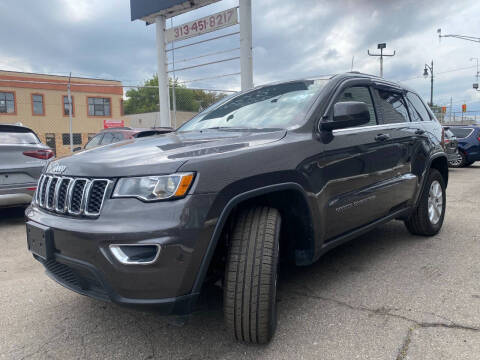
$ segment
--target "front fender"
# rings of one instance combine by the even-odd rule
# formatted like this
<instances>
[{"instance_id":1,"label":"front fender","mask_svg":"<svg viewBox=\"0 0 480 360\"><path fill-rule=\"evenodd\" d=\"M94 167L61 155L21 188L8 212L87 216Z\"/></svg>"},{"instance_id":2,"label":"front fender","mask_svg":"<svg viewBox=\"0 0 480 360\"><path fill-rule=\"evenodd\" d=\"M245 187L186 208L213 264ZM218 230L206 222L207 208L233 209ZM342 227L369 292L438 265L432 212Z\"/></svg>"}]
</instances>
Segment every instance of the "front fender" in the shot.
<instances>
[{"instance_id":1,"label":"front fender","mask_svg":"<svg viewBox=\"0 0 480 360\"><path fill-rule=\"evenodd\" d=\"M238 192L233 196L226 195L231 191L230 186L220 192L211 208L211 212L219 214L210 242L205 253L199 269L198 274L193 287L192 292L199 292L207 274L208 269L226 222L235 207L241 203L249 199L275 192L287 190L293 190L302 195L309 206L308 210L311 216L311 209L307 194L303 186L296 182L282 182L268 185L256 188L251 188L242 192ZM232 187L242 188L247 187L247 184L232 184ZM215 214L210 214L207 218L215 218Z\"/></svg>"}]
</instances>

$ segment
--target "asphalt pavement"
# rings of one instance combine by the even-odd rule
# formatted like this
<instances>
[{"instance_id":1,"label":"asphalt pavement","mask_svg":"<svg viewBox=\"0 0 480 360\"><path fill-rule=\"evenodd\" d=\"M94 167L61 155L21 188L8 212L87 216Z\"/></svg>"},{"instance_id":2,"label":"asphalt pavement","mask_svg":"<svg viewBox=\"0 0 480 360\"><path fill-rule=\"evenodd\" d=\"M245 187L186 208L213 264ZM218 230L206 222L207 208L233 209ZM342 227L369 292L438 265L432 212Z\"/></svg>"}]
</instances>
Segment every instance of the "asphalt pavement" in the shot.
<instances>
[{"instance_id":1,"label":"asphalt pavement","mask_svg":"<svg viewBox=\"0 0 480 360\"><path fill-rule=\"evenodd\" d=\"M0 359L260 359L480 359L480 164L467 168L451 170L447 196L447 213L442 231L436 237L424 238L410 235L400 221L393 221L327 254L311 267L284 269L279 286L279 322L275 339L266 346L243 345L234 341L226 331L223 321L220 289L211 289L195 314L183 326L170 317L163 317L153 312L142 312L87 298L65 289L46 276L42 267L27 250L22 209L7 209L0 212Z\"/></svg>"}]
</instances>

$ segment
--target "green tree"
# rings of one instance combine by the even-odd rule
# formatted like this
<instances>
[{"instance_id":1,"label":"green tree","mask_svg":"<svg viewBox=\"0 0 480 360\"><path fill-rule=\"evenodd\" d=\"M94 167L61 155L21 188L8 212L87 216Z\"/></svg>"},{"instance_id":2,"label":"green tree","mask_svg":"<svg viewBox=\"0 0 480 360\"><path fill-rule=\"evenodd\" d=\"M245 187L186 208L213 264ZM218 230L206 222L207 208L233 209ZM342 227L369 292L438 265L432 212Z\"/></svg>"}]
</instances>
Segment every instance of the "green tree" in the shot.
<instances>
[{"instance_id":1,"label":"green tree","mask_svg":"<svg viewBox=\"0 0 480 360\"><path fill-rule=\"evenodd\" d=\"M159 111L158 78L155 74L152 78L143 82L146 87L132 88L126 92L127 99L124 103L124 110L125 114L133 114ZM189 89L184 85L176 83L175 88L176 105L177 111L197 112L205 108L224 97L226 95L222 93L207 92L203 90L193 89ZM172 79L170 79L170 95L172 100ZM173 101L170 106L173 110Z\"/></svg>"}]
</instances>

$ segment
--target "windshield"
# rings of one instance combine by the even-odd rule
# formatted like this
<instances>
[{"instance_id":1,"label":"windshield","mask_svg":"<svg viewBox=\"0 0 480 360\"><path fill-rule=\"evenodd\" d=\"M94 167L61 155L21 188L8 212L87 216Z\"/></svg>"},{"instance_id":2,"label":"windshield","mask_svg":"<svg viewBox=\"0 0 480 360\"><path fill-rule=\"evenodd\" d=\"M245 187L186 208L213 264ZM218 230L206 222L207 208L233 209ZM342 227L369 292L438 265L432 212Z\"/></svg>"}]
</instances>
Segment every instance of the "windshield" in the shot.
<instances>
[{"instance_id":1,"label":"windshield","mask_svg":"<svg viewBox=\"0 0 480 360\"><path fill-rule=\"evenodd\" d=\"M186 131L210 129L236 129L240 128L251 129L282 128L290 128L303 123L304 116L320 90L329 80L305 80L266 86L235 96L223 99L196 116L177 130Z\"/></svg>"}]
</instances>

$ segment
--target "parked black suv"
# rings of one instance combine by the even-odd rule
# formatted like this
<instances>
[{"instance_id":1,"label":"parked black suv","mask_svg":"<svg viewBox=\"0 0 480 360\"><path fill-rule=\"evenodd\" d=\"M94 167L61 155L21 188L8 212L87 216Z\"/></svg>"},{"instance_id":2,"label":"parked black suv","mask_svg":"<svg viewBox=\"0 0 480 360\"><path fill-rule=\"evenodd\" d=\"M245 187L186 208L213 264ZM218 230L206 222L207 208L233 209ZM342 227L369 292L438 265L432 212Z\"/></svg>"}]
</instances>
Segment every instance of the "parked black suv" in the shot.
<instances>
[{"instance_id":1,"label":"parked black suv","mask_svg":"<svg viewBox=\"0 0 480 360\"><path fill-rule=\"evenodd\" d=\"M156 137L125 141L80 153L52 162L41 177L35 199L26 212L28 245L35 258L44 264L48 274L65 287L88 296L130 305L155 305L166 313L185 314L191 311L205 282L222 280L224 291L224 311L227 324L236 338L244 342L267 343L274 334L276 323L277 266L280 258L303 266L311 264L327 251L389 220L402 219L412 234L434 236L442 226L445 210L445 191L448 180L448 167L443 145L443 129L416 92L379 78L358 73L348 73L324 79L302 80L266 85L231 96L208 108L174 132Z\"/></svg>"}]
</instances>

